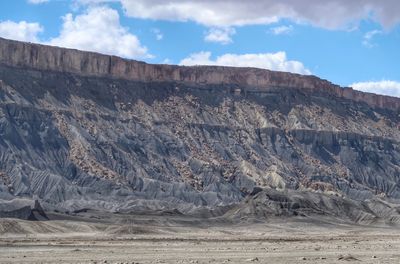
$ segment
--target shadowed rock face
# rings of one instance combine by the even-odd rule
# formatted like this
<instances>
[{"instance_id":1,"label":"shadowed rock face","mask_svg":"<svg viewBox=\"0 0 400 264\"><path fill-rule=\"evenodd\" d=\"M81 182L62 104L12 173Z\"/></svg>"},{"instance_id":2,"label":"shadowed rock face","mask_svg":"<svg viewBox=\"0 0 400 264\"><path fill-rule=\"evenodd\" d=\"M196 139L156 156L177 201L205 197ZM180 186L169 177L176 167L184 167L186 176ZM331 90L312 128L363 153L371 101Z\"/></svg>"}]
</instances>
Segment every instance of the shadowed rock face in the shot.
<instances>
[{"instance_id":1,"label":"shadowed rock face","mask_svg":"<svg viewBox=\"0 0 400 264\"><path fill-rule=\"evenodd\" d=\"M400 197L400 144L398 99L362 93L344 89L312 76L305 76L247 68L209 67L183 67L163 65L153 65L97 54L5 40L0 40L0 199L9 200L19 197L38 197L45 208L70 211L86 208L125 212L149 210L177 210L187 214L202 206L213 208L240 203L256 187L321 192L347 198L355 202L378 197L396 202Z\"/></svg>"},{"instance_id":2,"label":"shadowed rock face","mask_svg":"<svg viewBox=\"0 0 400 264\"><path fill-rule=\"evenodd\" d=\"M0 200L0 218L17 218L27 220L49 220L45 213L40 204L37 200L33 201L29 199L18 199L18 198L10 201L4 200Z\"/></svg>"}]
</instances>

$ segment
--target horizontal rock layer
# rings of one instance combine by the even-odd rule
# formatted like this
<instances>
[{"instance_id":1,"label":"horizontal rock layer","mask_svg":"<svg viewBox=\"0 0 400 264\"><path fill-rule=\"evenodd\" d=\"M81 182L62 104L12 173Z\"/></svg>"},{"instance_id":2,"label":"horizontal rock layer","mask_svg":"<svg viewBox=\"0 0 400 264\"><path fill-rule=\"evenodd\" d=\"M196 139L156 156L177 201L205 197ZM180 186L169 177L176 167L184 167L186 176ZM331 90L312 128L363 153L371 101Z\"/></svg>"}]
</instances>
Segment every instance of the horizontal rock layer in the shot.
<instances>
[{"instance_id":1,"label":"horizontal rock layer","mask_svg":"<svg viewBox=\"0 0 400 264\"><path fill-rule=\"evenodd\" d=\"M229 85L235 88L265 91L269 90L294 88L299 89L306 89L312 92L321 92L328 93L351 100L363 102L373 107L387 108L396 110L400 108L400 99L391 97L356 91L350 88L343 88L313 76L306 76L283 72L279 72L253 68L244 68L209 66L197 66L189 67L170 65L157 65L95 53L15 41L0 38L0 62L9 66L26 67L42 70L76 73L81 75L104 76L139 81L190 83L200 85L200 84Z\"/></svg>"},{"instance_id":2,"label":"horizontal rock layer","mask_svg":"<svg viewBox=\"0 0 400 264\"><path fill-rule=\"evenodd\" d=\"M237 210L228 212L227 217L240 218L250 210L272 214L303 214L310 210L317 210L320 203L325 212L339 218L342 207L348 212L343 217L356 222L360 220L377 221L379 217L391 217L398 223L397 209L400 199L400 115L395 106L381 107L389 97L377 104L368 94L359 93L361 101L372 100L368 104L347 99L349 89L344 89L312 76L304 76L246 68L208 67L186 67L153 65L97 54L3 40L0 44L0 200L13 201L23 198L30 200L37 198L46 210L77 212L88 208L116 212L137 212L150 211L213 215L222 213L238 204ZM258 188L272 188L274 194L256 199L256 209L246 208L244 200ZM3 211L3 215L27 217L29 209L15 206ZM35 219L43 217L35 210ZM380 202L363 203L367 199ZM383 206L381 202L390 202L390 206ZM354 207L358 213L352 214ZM376 213L381 209L384 214Z\"/></svg>"},{"instance_id":3,"label":"horizontal rock layer","mask_svg":"<svg viewBox=\"0 0 400 264\"><path fill-rule=\"evenodd\" d=\"M111 211L134 212L149 210L178 210L183 213L191 213L201 207L215 208L239 203L256 187L266 187L328 193L359 201L377 196L396 201L400 198L400 137L399 130L400 118L396 111L369 106L324 93L307 94L300 89L280 89L236 94L229 85L197 85L182 83L139 81L81 75L66 72L37 70L0 65L0 199L9 200L21 197L30 198L37 197L45 208L63 211L73 211L88 208Z\"/></svg>"}]
</instances>

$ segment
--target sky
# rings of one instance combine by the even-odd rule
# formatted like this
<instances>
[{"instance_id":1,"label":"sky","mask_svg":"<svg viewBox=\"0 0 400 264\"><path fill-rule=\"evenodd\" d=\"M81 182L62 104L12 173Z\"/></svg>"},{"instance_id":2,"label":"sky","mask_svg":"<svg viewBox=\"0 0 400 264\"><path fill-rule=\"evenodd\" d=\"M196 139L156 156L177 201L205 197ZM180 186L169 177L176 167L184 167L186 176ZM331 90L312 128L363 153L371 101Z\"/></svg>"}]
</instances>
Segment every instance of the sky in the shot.
<instances>
[{"instance_id":1,"label":"sky","mask_svg":"<svg viewBox=\"0 0 400 264\"><path fill-rule=\"evenodd\" d=\"M305 74L311 74L343 86L350 86L358 90L400 97L400 1L395 0L218 0L38 0L0 1L0 37L18 40L99 52L153 63L191 65L221 65L254 67Z\"/></svg>"}]
</instances>

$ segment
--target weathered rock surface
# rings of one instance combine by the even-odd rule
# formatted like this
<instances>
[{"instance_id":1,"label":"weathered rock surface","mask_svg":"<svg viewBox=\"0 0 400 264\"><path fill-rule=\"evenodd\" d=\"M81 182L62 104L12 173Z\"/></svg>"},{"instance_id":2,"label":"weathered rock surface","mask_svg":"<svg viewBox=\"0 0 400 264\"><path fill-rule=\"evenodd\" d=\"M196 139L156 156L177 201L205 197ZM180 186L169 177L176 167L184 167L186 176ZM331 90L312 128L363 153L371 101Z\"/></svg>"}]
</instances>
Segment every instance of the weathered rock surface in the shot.
<instances>
[{"instance_id":1,"label":"weathered rock surface","mask_svg":"<svg viewBox=\"0 0 400 264\"><path fill-rule=\"evenodd\" d=\"M182 213L198 213L201 207L214 208L241 203L255 187L333 194L350 200L357 204L361 201L378 197L396 205L400 196L400 166L399 99L362 93L333 85L316 77L246 68L212 67L182 67L166 65L152 65L98 54L18 42L0 39L0 200L38 197L46 210L73 211L87 208L119 212L137 212L147 210L177 210Z\"/></svg>"},{"instance_id":2,"label":"weathered rock surface","mask_svg":"<svg viewBox=\"0 0 400 264\"><path fill-rule=\"evenodd\" d=\"M284 89L306 89L310 92L318 92L329 93L336 96L366 103L373 107L384 107L396 110L400 108L400 99L391 97L356 91L351 88L342 88L327 81L314 76L305 76L284 72L279 72L253 68L220 67L214 66L203 66L189 67L170 65L155 65L133 60L128 60L117 57L82 51L8 40L0 38L0 63L12 66L35 68L35 69L74 73L86 76L95 76L108 77L147 82L181 82L194 85L228 85L233 89L240 88L243 92L262 91L270 91Z\"/></svg>"},{"instance_id":3,"label":"weathered rock surface","mask_svg":"<svg viewBox=\"0 0 400 264\"><path fill-rule=\"evenodd\" d=\"M16 198L18 199L6 200L0 200L0 218L17 218L27 220L46 220L48 219L43 209L40 204L37 200L26 199L22 199Z\"/></svg>"},{"instance_id":4,"label":"weathered rock surface","mask_svg":"<svg viewBox=\"0 0 400 264\"><path fill-rule=\"evenodd\" d=\"M269 219L279 217L293 218L294 217L306 217L317 220L326 219L335 219L340 222L352 222L365 225L373 224L377 225L396 224L400 222L400 204L392 204L377 197L363 201L357 201L336 195L304 191L287 190L281 191L267 188L254 195L249 196L239 205L225 213L224 217L229 219L250 221L254 220Z\"/></svg>"}]
</instances>

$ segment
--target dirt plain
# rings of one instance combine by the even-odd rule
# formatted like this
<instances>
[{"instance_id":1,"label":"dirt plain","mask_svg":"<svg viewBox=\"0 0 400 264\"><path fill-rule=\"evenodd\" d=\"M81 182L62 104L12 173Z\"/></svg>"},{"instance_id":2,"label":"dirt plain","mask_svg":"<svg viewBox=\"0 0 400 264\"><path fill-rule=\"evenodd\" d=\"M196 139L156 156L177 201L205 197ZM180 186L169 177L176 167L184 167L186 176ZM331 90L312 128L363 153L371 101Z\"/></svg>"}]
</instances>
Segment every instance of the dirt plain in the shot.
<instances>
[{"instance_id":1,"label":"dirt plain","mask_svg":"<svg viewBox=\"0 0 400 264\"><path fill-rule=\"evenodd\" d=\"M14 219L0 219L0 263L280 263L400 263L400 230L395 227L378 227L354 225L343 223L333 223L322 219L317 222L313 220L300 218L282 219L270 219L265 222L260 222L247 220L240 223L230 223L215 219L198 219L181 216L161 216L153 215L119 216L112 215L100 217L85 215L67 217L53 216L51 221L26 221Z\"/></svg>"}]
</instances>

